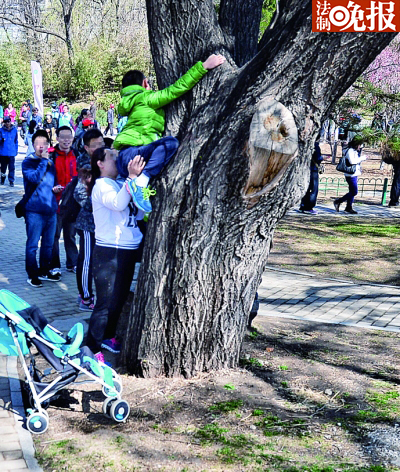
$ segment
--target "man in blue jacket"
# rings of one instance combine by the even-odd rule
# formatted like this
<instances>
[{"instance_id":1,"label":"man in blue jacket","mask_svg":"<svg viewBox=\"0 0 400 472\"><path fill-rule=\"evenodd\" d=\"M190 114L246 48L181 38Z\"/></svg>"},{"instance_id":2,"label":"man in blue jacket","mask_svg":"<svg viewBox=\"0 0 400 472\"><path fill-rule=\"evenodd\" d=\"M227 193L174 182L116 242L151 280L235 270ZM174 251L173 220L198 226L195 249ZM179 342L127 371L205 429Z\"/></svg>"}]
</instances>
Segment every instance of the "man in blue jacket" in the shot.
<instances>
[{"instance_id":1,"label":"man in blue jacket","mask_svg":"<svg viewBox=\"0 0 400 472\"><path fill-rule=\"evenodd\" d=\"M58 190L55 186L55 166L49 158L48 150L49 144L49 136L45 130L38 130L32 137L32 141L35 152L26 157L22 163L22 170L26 195L31 195L25 206L25 219L27 236L26 251L26 269L28 276L27 283L36 288L42 287L41 280L54 281L59 281L61 277L50 273L50 265L57 222L56 214L58 206L54 192ZM38 267L36 255L40 239L41 239L40 256L40 267Z\"/></svg>"},{"instance_id":2,"label":"man in blue jacket","mask_svg":"<svg viewBox=\"0 0 400 472\"><path fill-rule=\"evenodd\" d=\"M15 158L18 153L18 141L17 128L12 123L10 117L5 117L3 121L3 125L0 129L0 154L1 176L1 185L5 185L7 166L9 170L8 176L9 184L13 188L15 177Z\"/></svg>"}]
</instances>

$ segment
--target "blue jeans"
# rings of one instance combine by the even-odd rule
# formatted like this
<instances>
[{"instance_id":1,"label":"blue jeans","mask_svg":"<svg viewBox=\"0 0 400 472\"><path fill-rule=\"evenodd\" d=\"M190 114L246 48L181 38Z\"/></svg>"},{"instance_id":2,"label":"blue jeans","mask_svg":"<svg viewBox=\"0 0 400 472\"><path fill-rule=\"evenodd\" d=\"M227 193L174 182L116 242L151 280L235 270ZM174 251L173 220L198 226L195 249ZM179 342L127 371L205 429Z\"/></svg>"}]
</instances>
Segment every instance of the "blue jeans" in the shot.
<instances>
[{"instance_id":1,"label":"blue jeans","mask_svg":"<svg viewBox=\"0 0 400 472\"><path fill-rule=\"evenodd\" d=\"M76 244L75 232L75 223L62 219L59 212L56 217L56 229L55 233L50 266L50 269L61 268L59 245L59 241L62 229L63 233L64 246L66 254L66 265L67 269L73 269L77 265L78 251Z\"/></svg>"},{"instance_id":2,"label":"blue jeans","mask_svg":"<svg viewBox=\"0 0 400 472\"><path fill-rule=\"evenodd\" d=\"M26 271L29 278L36 278L40 275L46 275L49 270L55 233L56 230L57 218L55 213L47 215L28 211L27 210L25 218L27 238L26 247ZM41 243L39 261L39 267L38 267L36 255L40 238L41 238Z\"/></svg>"},{"instance_id":3,"label":"blue jeans","mask_svg":"<svg viewBox=\"0 0 400 472\"><path fill-rule=\"evenodd\" d=\"M13 183L15 179L15 156L0 156L1 173L5 176L6 174L7 168L8 166L8 179L10 183Z\"/></svg>"},{"instance_id":4,"label":"blue jeans","mask_svg":"<svg viewBox=\"0 0 400 472\"><path fill-rule=\"evenodd\" d=\"M390 195L390 200L389 205L393 205L393 206L399 203L400 191L400 162L395 162L393 163L393 167L394 173L393 178Z\"/></svg>"},{"instance_id":5,"label":"blue jeans","mask_svg":"<svg viewBox=\"0 0 400 472\"><path fill-rule=\"evenodd\" d=\"M351 208L354 201L354 199L358 192L358 187L357 183L358 179L357 177L348 177L346 176L345 178L348 184L349 188L349 192L342 197L336 200L336 203L342 203L346 201L347 201L346 209L347 208Z\"/></svg>"},{"instance_id":6,"label":"blue jeans","mask_svg":"<svg viewBox=\"0 0 400 472\"><path fill-rule=\"evenodd\" d=\"M310 183L307 191L303 198L302 198L300 206L300 210L304 211L308 211L312 210L315 206L317 201L319 181L319 174L318 170L311 169L310 174Z\"/></svg>"},{"instance_id":7,"label":"blue jeans","mask_svg":"<svg viewBox=\"0 0 400 472\"><path fill-rule=\"evenodd\" d=\"M118 153L117 166L120 176L124 178L128 177L128 172L127 168L129 161L138 155L142 156L146 163L143 172L149 178L157 176L168 163L179 147L179 141L173 137L164 137L147 145L125 148Z\"/></svg>"}]
</instances>

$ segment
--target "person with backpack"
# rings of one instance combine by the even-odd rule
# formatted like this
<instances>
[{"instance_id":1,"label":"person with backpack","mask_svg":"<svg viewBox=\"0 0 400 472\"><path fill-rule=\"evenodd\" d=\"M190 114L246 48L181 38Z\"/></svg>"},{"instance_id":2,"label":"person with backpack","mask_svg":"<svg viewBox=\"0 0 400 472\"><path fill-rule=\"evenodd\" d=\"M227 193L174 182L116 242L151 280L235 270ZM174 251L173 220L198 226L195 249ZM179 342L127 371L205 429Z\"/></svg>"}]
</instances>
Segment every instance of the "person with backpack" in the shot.
<instances>
[{"instance_id":1,"label":"person with backpack","mask_svg":"<svg viewBox=\"0 0 400 472\"><path fill-rule=\"evenodd\" d=\"M60 211L60 205L65 189L72 179L77 176L76 159L75 155L71 148L73 137L71 128L67 126L61 126L56 132L58 143L49 157L55 165L57 190L56 195L57 202L59 206L57 213L57 225L53 248L51 264L50 270L53 275L58 274L61 278L61 266L59 248L59 240L62 229L63 232L64 243L66 254L66 265L67 271L74 272L76 271L78 252L75 239L75 231L74 222ZM73 203L74 199L69 200Z\"/></svg>"}]
</instances>

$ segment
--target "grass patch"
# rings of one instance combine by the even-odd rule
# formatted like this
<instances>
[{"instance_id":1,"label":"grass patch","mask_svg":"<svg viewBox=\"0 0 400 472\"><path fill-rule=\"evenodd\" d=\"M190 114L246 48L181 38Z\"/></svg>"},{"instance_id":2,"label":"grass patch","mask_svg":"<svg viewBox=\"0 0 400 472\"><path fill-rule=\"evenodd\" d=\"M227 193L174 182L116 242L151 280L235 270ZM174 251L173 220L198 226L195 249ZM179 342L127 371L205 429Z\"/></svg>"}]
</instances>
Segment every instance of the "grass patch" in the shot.
<instances>
[{"instance_id":1,"label":"grass patch","mask_svg":"<svg viewBox=\"0 0 400 472\"><path fill-rule=\"evenodd\" d=\"M237 400L230 400L216 403L216 404L210 406L208 410L219 413L226 413L235 411L239 408L243 406L243 401L239 399Z\"/></svg>"},{"instance_id":2,"label":"grass patch","mask_svg":"<svg viewBox=\"0 0 400 472\"><path fill-rule=\"evenodd\" d=\"M344 234L348 234L356 236L388 237L396 237L400 235L400 227L397 225L390 225L352 224L340 224L333 227L334 231Z\"/></svg>"},{"instance_id":3,"label":"grass patch","mask_svg":"<svg viewBox=\"0 0 400 472\"><path fill-rule=\"evenodd\" d=\"M300 419L286 420L282 420L278 417L273 415L267 415L255 424L263 429L264 435L269 437L283 435L293 435L302 437L307 434L307 425L304 419Z\"/></svg>"},{"instance_id":4,"label":"grass patch","mask_svg":"<svg viewBox=\"0 0 400 472\"><path fill-rule=\"evenodd\" d=\"M240 366L244 367L248 366L255 367L263 367L263 363L259 360L255 358L253 358L245 359L243 358L239 360L239 362Z\"/></svg>"},{"instance_id":5,"label":"grass patch","mask_svg":"<svg viewBox=\"0 0 400 472\"><path fill-rule=\"evenodd\" d=\"M75 463L74 458L76 459L78 455L82 450L76 446L72 440L67 439L54 442L49 444L37 458L40 465L51 470L54 467L59 467L66 464L69 466L73 465Z\"/></svg>"},{"instance_id":6,"label":"grass patch","mask_svg":"<svg viewBox=\"0 0 400 472\"><path fill-rule=\"evenodd\" d=\"M309 220L305 221L297 216L288 215L279 223L275 233L274 242L274 248L269 259L269 265L287 269L307 272L311 271L325 277L340 278L393 285L399 285L398 268L399 249L393 246L393 240L400 236L400 228L398 224L393 224L393 219L378 219L374 220L363 218L361 222L344 221L337 217Z\"/></svg>"}]
</instances>

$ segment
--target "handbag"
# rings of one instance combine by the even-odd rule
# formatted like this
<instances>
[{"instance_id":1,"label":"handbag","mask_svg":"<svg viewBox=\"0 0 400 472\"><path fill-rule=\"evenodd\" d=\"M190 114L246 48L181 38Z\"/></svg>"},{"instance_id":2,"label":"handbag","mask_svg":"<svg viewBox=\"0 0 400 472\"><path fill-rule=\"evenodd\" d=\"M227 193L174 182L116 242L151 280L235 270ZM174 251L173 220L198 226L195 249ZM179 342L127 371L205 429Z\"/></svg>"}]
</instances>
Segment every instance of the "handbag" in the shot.
<instances>
[{"instance_id":1,"label":"handbag","mask_svg":"<svg viewBox=\"0 0 400 472\"><path fill-rule=\"evenodd\" d=\"M356 172L357 166L356 164L350 164L348 161L347 152L340 160L336 168L337 171L349 174L353 174Z\"/></svg>"},{"instance_id":2,"label":"handbag","mask_svg":"<svg viewBox=\"0 0 400 472\"><path fill-rule=\"evenodd\" d=\"M26 202L24 202L24 197L16 204L15 209L15 213L17 218L25 217L25 206Z\"/></svg>"},{"instance_id":3,"label":"handbag","mask_svg":"<svg viewBox=\"0 0 400 472\"><path fill-rule=\"evenodd\" d=\"M74 192L78 182L78 178L76 175L67 185L62 195L59 207L60 209L60 215L63 220L71 223L75 222L80 212L81 208L80 204L75 200L74 196Z\"/></svg>"},{"instance_id":4,"label":"handbag","mask_svg":"<svg viewBox=\"0 0 400 472\"><path fill-rule=\"evenodd\" d=\"M33 194L37 189L42 182L47 172L48 167L46 167L46 170L41 180L37 186L31 190L28 194L24 194L22 198L15 206L15 213L17 218L25 217L26 213L25 209L26 205Z\"/></svg>"}]
</instances>

